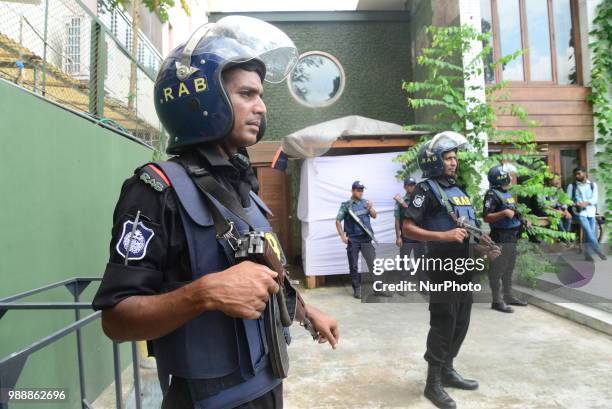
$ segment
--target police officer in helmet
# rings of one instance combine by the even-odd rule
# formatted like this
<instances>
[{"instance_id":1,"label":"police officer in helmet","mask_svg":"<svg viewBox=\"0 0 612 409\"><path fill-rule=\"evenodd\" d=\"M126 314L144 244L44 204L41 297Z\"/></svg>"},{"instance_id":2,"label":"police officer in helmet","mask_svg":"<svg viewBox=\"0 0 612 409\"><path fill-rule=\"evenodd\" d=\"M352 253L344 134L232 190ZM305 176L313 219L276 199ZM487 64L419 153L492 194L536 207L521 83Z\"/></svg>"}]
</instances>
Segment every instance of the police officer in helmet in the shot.
<instances>
[{"instance_id":1,"label":"police officer in helmet","mask_svg":"<svg viewBox=\"0 0 612 409\"><path fill-rule=\"evenodd\" d=\"M476 214L467 195L456 179L456 172L458 164L457 150L466 147L468 143L464 136L454 132L446 131L436 135L421 147L417 159L425 180L417 184L408 208L404 209L403 232L416 240L427 242L426 259L458 259L471 257L468 233L465 229L459 228L453 218L463 218L471 224L476 224ZM427 349L424 357L428 364L428 371L424 395L435 405L440 408L455 408L456 404L443 387L471 390L478 388L478 381L463 378L454 368L453 361L457 355L468 330L470 320L472 301L472 291L444 292L430 290L430 329L427 340ZM435 285L449 281L465 285L471 281L470 271L446 271L434 268L428 270L430 283ZM492 251L488 254L494 258L500 253Z\"/></svg>"},{"instance_id":2,"label":"police officer in helmet","mask_svg":"<svg viewBox=\"0 0 612 409\"><path fill-rule=\"evenodd\" d=\"M261 139L265 131L266 107L262 99L264 81L281 82L297 62L297 51L289 38L274 26L254 18L231 16L198 29L187 42L171 52L162 65L154 88L155 104L158 115L169 135L168 154L176 155L169 161L148 164L137 169L134 176L125 181L115 210L109 261L100 287L94 300L94 308L102 311L102 325L107 336L117 341L150 340L165 394L161 408L282 408L282 381L272 369L263 316L279 288L276 271L253 261L237 261L229 240L255 230L272 234L267 218L270 211L255 193L257 186L245 149ZM336 320L308 305L305 313L319 335L319 342L328 341L335 348L339 335ZM217 228L225 222L230 226L227 236L218 234ZM172 376L169 386L167 374Z\"/></svg>"},{"instance_id":3,"label":"police officer in helmet","mask_svg":"<svg viewBox=\"0 0 612 409\"><path fill-rule=\"evenodd\" d=\"M416 260L424 254L424 244L407 236L402 233L402 219L403 209L407 208L417 184L416 179L410 176L405 178L403 183L405 194L402 198L398 194L394 198L397 202L394 212L396 240L396 244L400 249L400 258L411 257ZM418 281L423 282L427 281L427 276L421 268L417 273L412 272L412 274L418 274ZM402 280L408 279L411 272L402 270L400 276ZM399 295L408 295L403 292Z\"/></svg>"},{"instance_id":4,"label":"police officer in helmet","mask_svg":"<svg viewBox=\"0 0 612 409\"><path fill-rule=\"evenodd\" d=\"M510 305L519 306L527 306L526 302L515 297L512 293L512 275L515 265L517 255L516 244L518 240L522 223L518 217L515 200L508 190L511 184L511 176L501 164L491 168L488 173L488 180L491 188L486 192L484 202L483 219L491 226L491 238L502 247L501 256L491 262L489 273L489 280L492 293L492 301L491 308L500 312L509 313L515 312Z\"/></svg>"}]
</instances>

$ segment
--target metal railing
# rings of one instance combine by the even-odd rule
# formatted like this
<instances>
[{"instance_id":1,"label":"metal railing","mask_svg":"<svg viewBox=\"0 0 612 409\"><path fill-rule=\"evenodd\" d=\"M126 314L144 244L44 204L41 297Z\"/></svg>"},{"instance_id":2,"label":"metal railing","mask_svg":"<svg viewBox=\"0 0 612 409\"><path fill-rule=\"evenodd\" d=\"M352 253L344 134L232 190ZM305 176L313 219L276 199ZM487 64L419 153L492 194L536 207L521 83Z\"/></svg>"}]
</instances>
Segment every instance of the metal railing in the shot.
<instances>
[{"instance_id":1,"label":"metal railing","mask_svg":"<svg viewBox=\"0 0 612 409\"><path fill-rule=\"evenodd\" d=\"M76 332L77 355L81 408L86 409L94 409L88 399L85 386L85 373L83 361L83 350L81 328L99 319L101 315L100 310L82 318L80 311L92 309L91 303L80 302L80 294L94 281L101 281L101 278L87 278L80 277L66 280L0 299L0 320L10 310L75 310L75 322L43 338L20 350L0 359L0 391L6 391L13 390L30 355L71 334ZM70 291L75 302L43 302L15 303L21 299L50 290L63 286ZM123 409L121 376L120 353L118 343L113 342L113 354L116 409ZM134 387L136 408L141 409L142 405L140 389L140 379L137 344L132 341L132 362L134 374ZM0 409L8 409L9 405L7 399L0 399Z\"/></svg>"},{"instance_id":2,"label":"metal railing","mask_svg":"<svg viewBox=\"0 0 612 409\"><path fill-rule=\"evenodd\" d=\"M45 97L110 123L120 130L136 136L149 145L157 147L163 139L163 130L155 112L153 96L154 81L163 58L148 39L139 31L138 48L134 59L131 52L131 21L125 13L107 6L107 1L101 0L97 3L97 10L91 10L79 0L32 0L14 1L0 0L0 76ZM136 84L136 93L130 96L130 84L134 80ZM131 77L131 64L137 65L136 78Z\"/></svg>"}]
</instances>

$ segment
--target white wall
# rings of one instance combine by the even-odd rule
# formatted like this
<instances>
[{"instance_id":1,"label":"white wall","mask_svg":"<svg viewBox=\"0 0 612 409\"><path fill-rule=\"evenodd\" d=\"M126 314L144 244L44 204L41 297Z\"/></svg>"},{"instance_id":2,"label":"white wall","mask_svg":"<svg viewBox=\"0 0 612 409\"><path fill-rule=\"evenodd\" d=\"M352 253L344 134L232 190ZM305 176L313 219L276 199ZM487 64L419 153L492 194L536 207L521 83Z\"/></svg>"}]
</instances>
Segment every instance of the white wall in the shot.
<instances>
[{"instance_id":1,"label":"white wall","mask_svg":"<svg viewBox=\"0 0 612 409\"><path fill-rule=\"evenodd\" d=\"M187 0L191 12L191 16L187 16L181 7L178 1L176 6L169 11L169 21L164 26L162 43L163 47L161 51L162 55L166 56L172 49L186 41L197 28L208 22L208 1L204 0Z\"/></svg>"}]
</instances>

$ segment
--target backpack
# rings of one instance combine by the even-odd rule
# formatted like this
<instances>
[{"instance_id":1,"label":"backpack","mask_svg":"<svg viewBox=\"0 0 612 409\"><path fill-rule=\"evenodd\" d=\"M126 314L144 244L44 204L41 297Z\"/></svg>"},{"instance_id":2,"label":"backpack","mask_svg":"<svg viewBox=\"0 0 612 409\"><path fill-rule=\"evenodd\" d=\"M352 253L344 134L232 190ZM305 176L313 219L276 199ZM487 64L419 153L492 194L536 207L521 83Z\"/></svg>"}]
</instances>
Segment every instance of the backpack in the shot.
<instances>
[{"instance_id":1,"label":"backpack","mask_svg":"<svg viewBox=\"0 0 612 409\"><path fill-rule=\"evenodd\" d=\"M571 198L572 202L576 203L577 182L573 182L569 185L572 186L572 194ZM581 210L582 209L578 209L576 206L572 206L569 208L572 215L577 216L578 216ZM592 193L594 189L594 182L590 181L589 182L589 183L591 191Z\"/></svg>"}]
</instances>

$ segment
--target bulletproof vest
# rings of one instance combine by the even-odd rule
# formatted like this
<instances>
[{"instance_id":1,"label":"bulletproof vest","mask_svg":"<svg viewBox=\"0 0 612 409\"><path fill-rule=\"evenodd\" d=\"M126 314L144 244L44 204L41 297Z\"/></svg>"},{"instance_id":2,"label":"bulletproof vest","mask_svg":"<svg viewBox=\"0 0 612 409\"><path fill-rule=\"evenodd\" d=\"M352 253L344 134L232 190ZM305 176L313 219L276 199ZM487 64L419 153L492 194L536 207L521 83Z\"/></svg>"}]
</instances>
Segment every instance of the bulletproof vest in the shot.
<instances>
[{"instance_id":1,"label":"bulletproof vest","mask_svg":"<svg viewBox=\"0 0 612 409\"><path fill-rule=\"evenodd\" d=\"M364 199L359 200L357 203L353 203L352 199L344 203L351 209L357 216L366 228L372 231L369 212L367 208L367 201ZM344 223L344 229L349 237L362 236L366 236L365 232L355 221L347 212L345 216Z\"/></svg>"},{"instance_id":2,"label":"bulletproof vest","mask_svg":"<svg viewBox=\"0 0 612 409\"><path fill-rule=\"evenodd\" d=\"M251 320L230 317L219 311L207 311L170 333L153 341L155 354L159 371L190 380L196 380L200 391L204 389L204 397L212 396L233 386L247 382L266 385L279 380L271 377L268 362L268 355L263 318ZM179 208L189 252L193 281L209 273L222 271L235 263L232 252L217 239L213 219L202 195L181 165L173 162L156 162L171 182L180 203ZM264 212L270 214L270 210L256 194L250 191L251 203L245 210L254 230L272 231ZM225 218L233 222L241 235L249 231L250 226L209 195ZM171 291L189 282L167 282L163 284L164 291Z\"/></svg>"},{"instance_id":3,"label":"bulletproof vest","mask_svg":"<svg viewBox=\"0 0 612 409\"><path fill-rule=\"evenodd\" d=\"M457 185L444 186L428 178L427 183L440 203L444 210L446 207L446 201L450 204L453 212L459 217L465 217L471 224L476 225L476 215L471 203L471 201L467 194ZM447 211L442 211L435 215L424 218L423 226L426 230L437 231L447 231L457 227L456 223L450 218ZM441 195L438 189L438 184L448 199L447 200Z\"/></svg>"},{"instance_id":4,"label":"bulletproof vest","mask_svg":"<svg viewBox=\"0 0 612 409\"><path fill-rule=\"evenodd\" d=\"M502 199L500 206L497 210L498 212L509 208L513 210L517 206L513 197L510 193L506 191L496 190L497 194L496 195L494 189L490 189L495 195L498 199ZM513 229L518 228L521 224L520 220L515 216L511 218L504 217L494 222L490 223L490 227L494 229Z\"/></svg>"}]
</instances>

